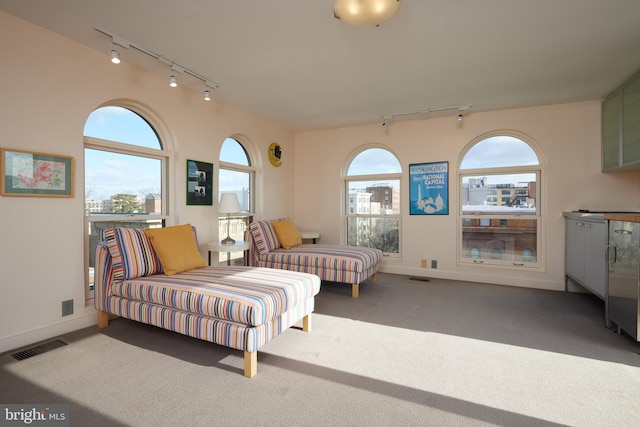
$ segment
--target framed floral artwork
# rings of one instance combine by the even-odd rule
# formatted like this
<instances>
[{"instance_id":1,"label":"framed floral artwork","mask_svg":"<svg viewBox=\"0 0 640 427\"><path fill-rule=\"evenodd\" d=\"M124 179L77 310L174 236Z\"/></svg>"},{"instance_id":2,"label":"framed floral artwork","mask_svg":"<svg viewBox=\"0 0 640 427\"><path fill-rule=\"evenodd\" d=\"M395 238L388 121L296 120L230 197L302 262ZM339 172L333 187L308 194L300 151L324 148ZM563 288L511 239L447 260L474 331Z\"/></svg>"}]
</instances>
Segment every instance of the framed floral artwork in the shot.
<instances>
[{"instance_id":1,"label":"framed floral artwork","mask_svg":"<svg viewBox=\"0 0 640 427\"><path fill-rule=\"evenodd\" d=\"M65 197L73 197L73 173L74 161L73 157L10 149L0 148L0 195L7 196Z\"/></svg>"}]
</instances>

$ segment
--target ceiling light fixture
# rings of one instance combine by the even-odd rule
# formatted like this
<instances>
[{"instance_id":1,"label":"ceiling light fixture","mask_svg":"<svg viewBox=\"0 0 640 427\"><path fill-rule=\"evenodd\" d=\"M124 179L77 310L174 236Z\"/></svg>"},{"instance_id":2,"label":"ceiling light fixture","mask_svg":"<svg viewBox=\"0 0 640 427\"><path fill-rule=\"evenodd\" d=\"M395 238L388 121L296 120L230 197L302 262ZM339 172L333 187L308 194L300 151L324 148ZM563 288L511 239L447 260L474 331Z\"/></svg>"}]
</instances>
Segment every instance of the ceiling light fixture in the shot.
<instances>
[{"instance_id":1,"label":"ceiling light fixture","mask_svg":"<svg viewBox=\"0 0 640 427\"><path fill-rule=\"evenodd\" d=\"M169 79L169 86L174 88L178 86L176 77L172 75L171 75Z\"/></svg>"},{"instance_id":2,"label":"ceiling light fixture","mask_svg":"<svg viewBox=\"0 0 640 427\"><path fill-rule=\"evenodd\" d=\"M204 93L204 100L206 101L210 101L211 99L211 92L209 90L205 90Z\"/></svg>"},{"instance_id":3,"label":"ceiling light fixture","mask_svg":"<svg viewBox=\"0 0 640 427\"><path fill-rule=\"evenodd\" d=\"M121 62L120 60L120 56L118 51L114 49L112 49L111 52L111 62L115 64L119 64Z\"/></svg>"},{"instance_id":4,"label":"ceiling light fixture","mask_svg":"<svg viewBox=\"0 0 640 427\"><path fill-rule=\"evenodd\" d=\"M393 17L399 10L401 4L401 0L334 0L334 17L356 26L379 26Z\"/></svg>"}]
</instances>

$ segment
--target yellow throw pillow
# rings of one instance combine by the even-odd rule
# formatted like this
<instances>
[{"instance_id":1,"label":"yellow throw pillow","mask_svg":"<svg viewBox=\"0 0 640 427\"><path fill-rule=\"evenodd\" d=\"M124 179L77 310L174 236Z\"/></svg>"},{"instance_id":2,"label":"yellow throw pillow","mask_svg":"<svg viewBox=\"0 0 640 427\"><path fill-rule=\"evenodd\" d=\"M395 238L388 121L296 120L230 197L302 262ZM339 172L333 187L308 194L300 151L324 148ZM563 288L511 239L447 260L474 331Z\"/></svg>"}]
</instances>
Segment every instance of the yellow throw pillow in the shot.
<instances>
[{"instance_id":1,"label":"yellow throw pillow","mask_svg":"<svg viewBox=\"0 0 640 427\"><path fill-rule=\"evenodd\" d=\"M280 243L284 249L289 249L293 247L299 246L303 243L299 231L293 222L288 218L285 219L274 221L271 223L275 233Z\"/></svg>"},{"instance_id":2,"label":"yellow throw pillow","mask_svg":"<svg viewBox=\"0 0 640 427\"><path fill-rule=\"evenodd\" d=\"M166 275L173 275L185 271L198 268L206 267L207 265L200 253L197 244L194 232L190 224L152 229L145 229L144 232L150 239L153 246L159 257Z\"/></svg>"}]
</instances>

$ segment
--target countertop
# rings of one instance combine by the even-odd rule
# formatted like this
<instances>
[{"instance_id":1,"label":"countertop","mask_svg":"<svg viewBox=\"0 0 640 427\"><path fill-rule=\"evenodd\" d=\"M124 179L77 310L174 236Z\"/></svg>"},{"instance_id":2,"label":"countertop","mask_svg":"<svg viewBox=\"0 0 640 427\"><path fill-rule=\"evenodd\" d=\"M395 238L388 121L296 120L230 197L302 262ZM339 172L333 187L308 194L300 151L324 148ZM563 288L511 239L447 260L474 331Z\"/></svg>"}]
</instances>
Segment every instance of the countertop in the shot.
<instances>
[{"instance_id":1,"label":"countertop","mask_svg":"<svg viewBox=\"0 0 640 427\"><path fill-rule=\"evenodd\" d=\"M582 210L578 211L563 212L563 216L569 218L590 221L598 221L613 220L633 222L640 222L640 212L615 212L593 211Z\"/></svg>"},{"instance_id":2,"label":"countertop","mask_svg":"<svg viewBox=\"0 0 640 427\"><path fill-rule=\"evenodd\" d=\"M615 220L620 221L635 222L640 223L640 213L605 213L604 215L604 219L607 220Z\"/></svg>"},{"instance_id":3,"label":"countertop","mask_svg":"<svg viewBox=\"0 0 640 427\"><path fill-rule=\"evenodd\" d=\"M573 219L584 220L599 221L604 222L604 214L601 212L596 212L574 211L568 212L563 212L563 216L569 218Z\"/></svg>"}]
</instances>

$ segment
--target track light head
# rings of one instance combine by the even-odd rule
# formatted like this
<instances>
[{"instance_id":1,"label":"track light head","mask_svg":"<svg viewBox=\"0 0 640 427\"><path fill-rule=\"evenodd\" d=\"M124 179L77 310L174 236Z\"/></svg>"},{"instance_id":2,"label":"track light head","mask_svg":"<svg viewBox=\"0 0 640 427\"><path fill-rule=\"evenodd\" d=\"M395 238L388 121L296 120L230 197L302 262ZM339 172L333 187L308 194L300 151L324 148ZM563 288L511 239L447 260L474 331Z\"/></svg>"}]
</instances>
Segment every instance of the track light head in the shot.
<instances>
[{"instance_id":1,"label":"track light head","mask_svg":"<svg viewBox=\"0 0 640 427\"><path fill-rule=\"evenodd\" d=\"M121 62L120 59L119 53L117 50L113 49L112 48L110 55L111 53L111 62L115 64L119 64Z\"/></svg>"},{"instance_id":2,"label":"track light head","mask_svg":"<svg viewBox=\"0 0 640 427\"><path fill-rule=\"evenodd\" d=\"M209 90L205 90L204 93L204 100L206 101L210 101L211 99L211 92Z\"/></svg>"},{"instance_id":3,"label":"track light head","mask_svg":"<svg viewBox=\"0 0 640 427\"><path fill-rule=\"evenodd\" d=\"M462 122L464 118L462 113L461 112L459 113L457 118L458 122Z\"/></svg>"},{"instance_id":4,"label":"track light head","mask_svg":"<svg viewBox=\"0 0 640 427\"><path fill-rule=\"evenodd\" d=\"M386 115L384 116L382 116L382 127L385 131L389 129L389 124L387 123L392 120L392 116Z\"/></svg>"},{"instance_id":5,"label":"track light head","mask_svg":"<svg viewBox=\"0 0 640 427\"><path fill-rule=\"evenodd\" d=\"M177 87L177 80L175 76L171 75L169 79L169 83L170 87Z\"/></svg>"}]
</instances>

